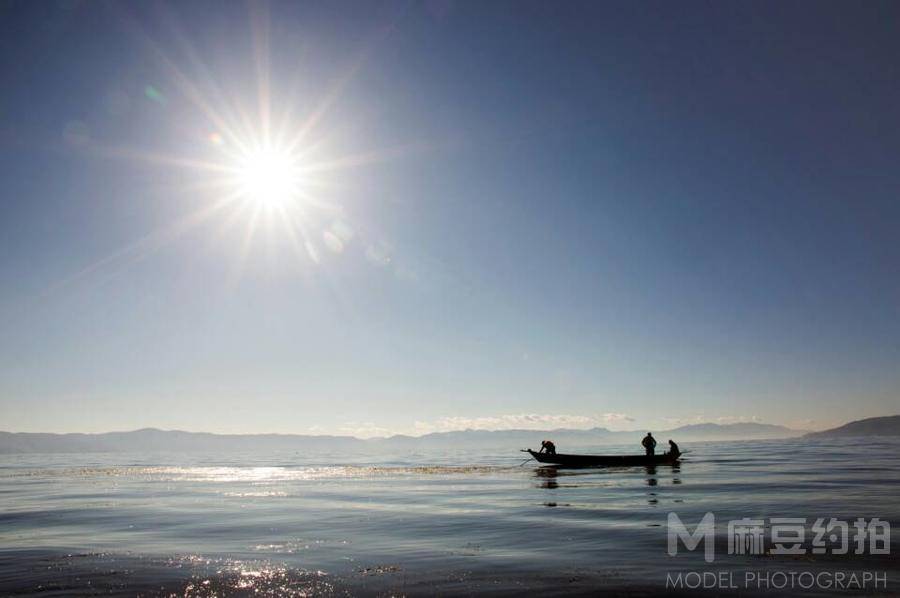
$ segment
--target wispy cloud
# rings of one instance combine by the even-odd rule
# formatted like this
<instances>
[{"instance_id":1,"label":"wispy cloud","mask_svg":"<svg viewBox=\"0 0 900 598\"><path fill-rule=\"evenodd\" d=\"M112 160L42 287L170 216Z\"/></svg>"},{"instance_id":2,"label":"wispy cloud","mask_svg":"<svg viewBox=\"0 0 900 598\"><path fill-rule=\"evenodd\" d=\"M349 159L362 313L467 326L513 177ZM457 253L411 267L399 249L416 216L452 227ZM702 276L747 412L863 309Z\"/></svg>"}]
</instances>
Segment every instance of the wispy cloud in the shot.
<instances>
[{"instance_id":1,"label":"wispy cloud","mask_svg":"<svg viewBox=\"0 0 900 598\"><path fill-rule=\"evenodd\" d=\"M382 427L370 422L347 422L337 428L337 434L354 436L358 438L368 438L389 436L393 434L392 430Z\"/></svg>"},{"instance_id":2,"label":"wispy cloud","mask_svg":"<svg viewBox=\"0 0 900 598\"><path fill-rule=\"evenodd\" d=\"M464 430L468 429L477 430L544 429L563 428L582 429L633 422L634 418L622 413L606 413L593 415L545 414L510 414L494 416L466 417L447 417L432 421L416 421L414 425L414 431L418 434Z\"/></svg>"},{"instance_id":3,"label":"wispy cloud","mask_svg":"<svg viewBox=\"0 0 900 598\"><path fill-rule=\"evenodd\" d=\"M694 415L682 417L673 417L661 418L661 421L670 426L680 426L693 424L708 423L728 424L739 423L763 423L763 419L756 415L728 415L712 416L701 412Z\"/></svg>"}]
</instances>

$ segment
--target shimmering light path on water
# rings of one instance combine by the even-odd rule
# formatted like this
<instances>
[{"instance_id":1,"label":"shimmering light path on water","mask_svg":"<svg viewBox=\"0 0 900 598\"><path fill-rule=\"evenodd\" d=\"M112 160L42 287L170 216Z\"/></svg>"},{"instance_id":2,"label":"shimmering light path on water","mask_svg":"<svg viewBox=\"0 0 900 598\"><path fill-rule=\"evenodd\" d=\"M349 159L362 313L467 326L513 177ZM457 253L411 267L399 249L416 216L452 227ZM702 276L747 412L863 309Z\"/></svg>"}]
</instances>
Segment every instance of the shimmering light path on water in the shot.
<instances>
[{"instance_id":1,"label":"shimmering light path on water","mask_svg":"<svg viewBox=\"0 0 900 598\"><path fill-rule=\"evenodd\" d=\"M683 447L690 451L679 467L559 470L523 465L515 446L483 453L392 455L236 455L160 454L149 455L69 454L2 456L0 462L0 589L4 593L88 593L99 589L125 593L197 595L263 592L285 595L309 593L515 591L524 588L564 592L601 588L652 593L665 589L666 572L699 569L879 570L888 572L893 588L898 588L898 531L889 557L863 556L748 557L720 554L714 566L704 564L702 551L670 557L666 554L666 516L672 510L692 526L709 510L715 514L721 539L726 521L743 517L882 518L900 530L900 442L883 439L873 441L704 443ZM597 447L598 452L625 452L629 447Z\"/></svg>"}]
</instances>

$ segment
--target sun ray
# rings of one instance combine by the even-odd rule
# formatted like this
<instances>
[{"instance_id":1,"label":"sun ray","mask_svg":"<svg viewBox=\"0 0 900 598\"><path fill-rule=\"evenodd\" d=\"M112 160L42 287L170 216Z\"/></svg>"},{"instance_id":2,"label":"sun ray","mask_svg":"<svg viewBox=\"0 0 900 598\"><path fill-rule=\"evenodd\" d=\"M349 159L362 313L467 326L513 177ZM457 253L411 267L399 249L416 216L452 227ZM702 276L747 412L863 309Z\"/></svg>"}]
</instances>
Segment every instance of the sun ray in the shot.
<instances>
[{"instance_id":1,"label":"sun ray","mask_svg":"<svg viewBox=\"0 0 900 598\"><path fill-rule=\"evenodd\" d=\"M187 169L211 171L215 173L224 174L232 172L233 168L218 162L193 158L189 158L146 151L124 146L114 146L92 145L88 151L99 157L137 161L166 166L174 166Z\"/></svg>"},{"instance_id":2,"label":"sun ray","mask_svg":"<svg viewBox=\"0 0 900 598\"><path fill-rule=\"evenodd\" d=\"M270 15L266 4L250 5L250 25L257 83L257 97L260 131L263 144L269 147L272 143L270 114L271 106L270 71Z\"/></svg>"},{"instance_id":3,"label":"sun ray","mask_svg":"<svg viewBox=\"0 0 900 598\"><path fill-rule=\"evenodd\" d=\"M240 146L247 132L242 135L228 121L235 122L234 118L229 119L223 116L205 96L198 86L193 83L188 75L184 73L153 39L146 32L138 20L127 12L123 14L123 19L129 26L134 35L160 65L174 84L188 100L198 107L201 111L228 141L236 146ZM202 61L197 56L184 36L177 32L174 37L181 42L182 48L188 59L196 70L204 72L205 68ZM207 84L214 88L217 97L223 98L227 97L216 89L215 80L211 77L207 77ZM177 19L170 18L167 23L171 29L177 29ZM227 103L223 100L218 103L227 111Z\"/></svg>"},{"instance_id":4,"label":"sun ray","mask_svg":"<svg viewBox=\"0 0 900 598\"><path fill-rule=\"evenodd\" d=\"M431 146L421 143L409 143L389 149L376 150L308 164L303 167L304 174L309 174L366 165L385 162L400 157L428 150Z\"/></svg>"},{"instance_id":5,"label":"sun ray","mask_svg":"<svg viewBox=\"0 0 900 598\"><path fill-rule=\"evenodd\" d=\"M136 241L118 249L49 287L44 294L50 295L91 275L110 268L121 270L138 262L158 251L167 244L204 222L216 212L235 200L235 196L224 196L213 203L202 207L171 223L166 226L151 232Z\"/></svg>"},{"instance_id":6,"label":"sun ray","mask_svg":"<svg viewBox=\"0 0 900 598\"><path fill-rule=\"evenodd\" d=\"M230 289L235 288L240 281L250 251L251 243L257 229L259 217L262 212L262 206L257 204L252 207L252 213L247 224L247 227L238 253L237 260L231 272L227 286Z\"/></svg>"},{"instance_id":7,"label":"sun ray","mask_svg":"<svg viewBox=\"0 0 900 598\"><path fill-rule=\"evenodd\" d=\"M293 151L304 144L307 136L324 118L331 108L342 96L345 90L374 53L376 48L388 35L393 30L394 24L393 22L388 25L381 27L363 47L341 77L335 82L319 103L316 109L311 112L291 140L287 142L286 147L287 151Z\"/></svg>"}]
</instances>

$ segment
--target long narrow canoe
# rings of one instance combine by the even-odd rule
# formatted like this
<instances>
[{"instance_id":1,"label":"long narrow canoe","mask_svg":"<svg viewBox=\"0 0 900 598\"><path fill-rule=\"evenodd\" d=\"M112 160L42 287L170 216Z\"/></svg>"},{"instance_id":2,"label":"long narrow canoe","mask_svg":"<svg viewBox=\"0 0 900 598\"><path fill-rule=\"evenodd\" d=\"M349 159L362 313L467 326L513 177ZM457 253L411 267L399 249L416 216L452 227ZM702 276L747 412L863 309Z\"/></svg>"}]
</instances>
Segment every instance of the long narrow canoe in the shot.
<instances>
[{"instance_id":1,"label":"long narrow canoe","mask_svg":"<svg viewBox=\"0 0 900 598\"><path fill-rule=\"evenodd\" d=\"M557 453L553 454L536 452L530 449L525 450L537 461L541 463L566 467L619 466L662 465L677 463L679 456L675 456L665 453L651 456L643 455L581 455Z\"/></svg>"}]
</instances>

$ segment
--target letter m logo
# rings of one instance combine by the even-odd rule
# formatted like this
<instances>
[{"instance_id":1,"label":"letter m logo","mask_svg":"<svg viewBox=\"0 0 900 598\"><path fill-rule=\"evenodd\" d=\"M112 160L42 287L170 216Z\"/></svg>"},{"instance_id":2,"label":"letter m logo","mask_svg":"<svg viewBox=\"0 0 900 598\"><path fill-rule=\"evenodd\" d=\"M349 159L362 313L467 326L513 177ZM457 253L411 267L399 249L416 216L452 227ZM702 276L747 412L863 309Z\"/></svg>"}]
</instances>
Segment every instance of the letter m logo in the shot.
<instances>
[{"instance_id":1,"label":"letter m logo","mask_svg":"<svg viewBox=\"0 0 900 598\"><path fill-rule=\"evenodd\" d=\"M670 512L668 516L668 556L675 556L678 552L678 541L681 540L688 552L696 549L701 541L704 541L705 561L711 564L714 560L715 520L713 512L707 512L691 534L676 513Z\"/></svg>"}]
</instances>

